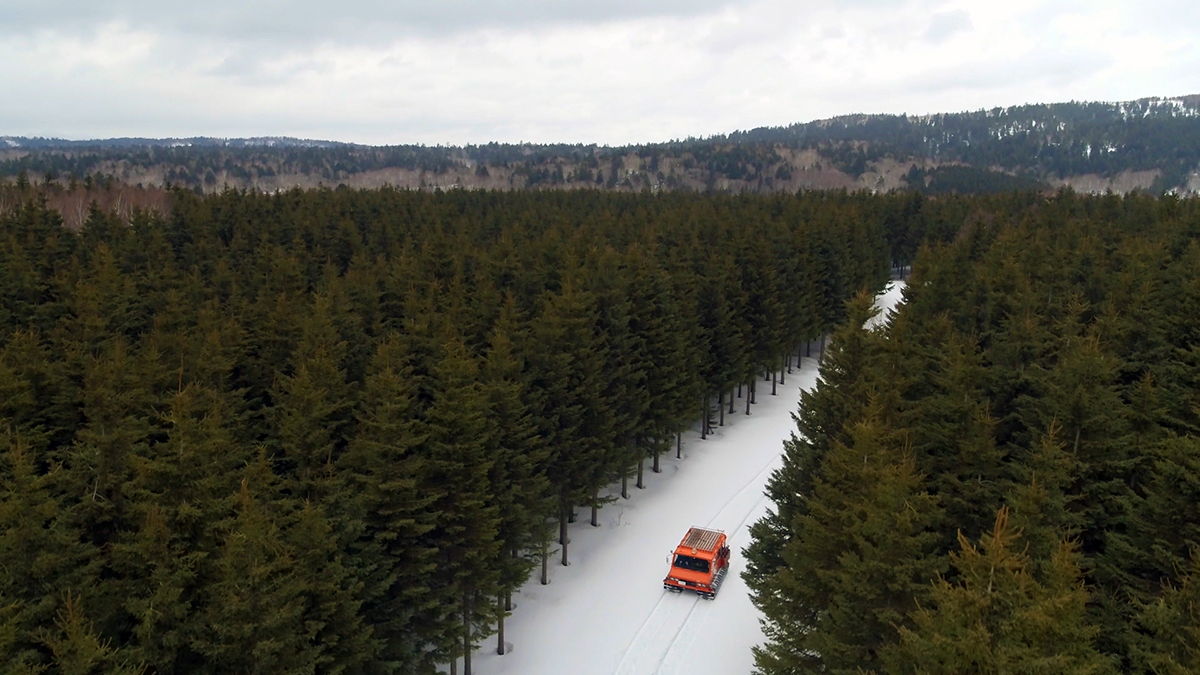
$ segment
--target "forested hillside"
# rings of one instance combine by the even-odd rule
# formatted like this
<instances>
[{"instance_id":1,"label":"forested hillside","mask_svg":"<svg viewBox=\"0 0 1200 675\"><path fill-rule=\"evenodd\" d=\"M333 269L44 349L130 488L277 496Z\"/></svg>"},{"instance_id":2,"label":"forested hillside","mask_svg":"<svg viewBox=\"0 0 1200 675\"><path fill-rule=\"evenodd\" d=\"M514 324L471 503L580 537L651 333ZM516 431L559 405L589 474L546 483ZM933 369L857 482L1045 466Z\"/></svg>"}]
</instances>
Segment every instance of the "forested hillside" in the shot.
<instances>
[{"instance_id":1,"label":"forested hillside","mask_svg":"<svg viewBox=\"0 0 1200 675\"><path fill-rule=\"evenodd\" d=\"M222 139L111 139L91 142L0 136L0 176L72 188L77 184L110 180L149 187L179 186L207 194L227 187L270 192L298 187L377 187L572 190L764 193L815 189L914 190L929 194L998 192L1017 189L1071 187L1082 192L1133 192L1200 194L1200 96L1152 98L1120 103L1059 103L929 115L853 115L781 127L761 128L708 137L611 147L592 144L490 144L459 147L410 145L380 147L286 138Z\"/></svg>"},{"instance_id":2,"label":"forested hillside","mask_svg":"<svg viewBox=\"0 0 1200 675\"><path fill-rule=\"evenodd\" d=\"M1065 191L1047 200L1013 196L976 200L953 240L925 247L917 257L901 311L880 331L862 329L871 303L864 297L851 304L847 322L834 334L817 389L803 397L797 433L768 489L777 509L754 527L745 577L767 619L768 644L755 654L760 673L1191 673L1200 671L1200 380L1200 204L1193 200L1077 196Z\"/></svg>"},{"instance_id":3,"label":"forested hillside","mask_svg":"<svg viewBox=\"0 0 1200 675\"><path fill-rule=\"evenodd\" d=\"M800 346L846 320L846 301L858 290L880 288L893 261L911 258L923 238L948 239L975 205L962 198L933 203L908 195L883 198L838 193L757 197L540 192L290 191L269 195L232 190L203 197L174 188L155 211L90 209L77 232L46 204L50 190L4 187L0 215L0 656L5 672L84 673L429 673L497 631L517 589L538 566L569 560L569 547L555 535L578 507L600 508L597 489L653 468L657 454L673 450L675 434L708 418L733 390L788 367Z\"/></svg>"}]
</instances>

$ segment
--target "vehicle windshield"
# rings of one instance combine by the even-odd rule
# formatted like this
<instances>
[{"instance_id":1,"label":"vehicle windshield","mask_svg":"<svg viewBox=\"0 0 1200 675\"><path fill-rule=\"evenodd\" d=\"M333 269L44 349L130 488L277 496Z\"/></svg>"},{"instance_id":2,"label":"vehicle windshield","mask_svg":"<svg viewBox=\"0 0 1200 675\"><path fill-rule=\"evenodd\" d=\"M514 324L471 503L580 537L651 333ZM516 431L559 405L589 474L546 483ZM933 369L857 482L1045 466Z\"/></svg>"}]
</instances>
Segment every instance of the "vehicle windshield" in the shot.
<instances>
[{"instance_id":1,"label":"vehicle windshield","mask_svg":"<svg viewBox=\"0 0 1200 675\"><path fill-rule=\"evenodd\" d=\"M709 562L705 560L681 554L675 556L674 566L685 569L705 573L709 572Z\"/></svg>"}]
</instances>

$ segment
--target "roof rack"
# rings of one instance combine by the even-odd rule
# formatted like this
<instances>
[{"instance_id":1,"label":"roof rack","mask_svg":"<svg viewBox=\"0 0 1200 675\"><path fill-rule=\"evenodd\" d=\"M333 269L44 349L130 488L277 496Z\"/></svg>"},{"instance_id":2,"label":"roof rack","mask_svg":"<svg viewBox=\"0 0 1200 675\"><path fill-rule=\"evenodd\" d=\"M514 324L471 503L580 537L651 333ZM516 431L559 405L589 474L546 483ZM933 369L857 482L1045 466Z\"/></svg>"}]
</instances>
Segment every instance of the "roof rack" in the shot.
<instances>
[{"instance_id":1,"label":"roof rack","mask_svg":"<svg viewBox=\"0 0 1200 675\"><path fill-rule=\"evenodd\" d=\"M689 531L680 545L686 547L701 550L709 551L714 550L719 539L723 532L718 530L713 530L696 527L692 527Z\"/></svg>"}]
</instances>

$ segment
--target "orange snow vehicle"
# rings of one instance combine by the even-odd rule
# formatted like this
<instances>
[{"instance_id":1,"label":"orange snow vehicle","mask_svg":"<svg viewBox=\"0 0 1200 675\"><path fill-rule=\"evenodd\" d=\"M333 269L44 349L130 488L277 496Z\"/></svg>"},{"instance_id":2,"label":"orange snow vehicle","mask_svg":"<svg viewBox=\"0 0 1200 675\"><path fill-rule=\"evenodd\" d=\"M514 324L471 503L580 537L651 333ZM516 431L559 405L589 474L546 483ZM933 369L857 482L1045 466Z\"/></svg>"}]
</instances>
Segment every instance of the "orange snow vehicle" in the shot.
<instances>
[{"instance_id":1,"label":"orange snow vehicle","mask_svg":"<svg viewBox=\"0 0 1200 675\"><path fill-rule=\"evenodd\" d=\"M687 590L694 591L706 599L714 599L728 571L730 556L730 550L726 542L726 534L721 531L695 527L691 527L674 552L671 568L663 583L665 589L676 592Z\"/></svg>"}]
</instances>

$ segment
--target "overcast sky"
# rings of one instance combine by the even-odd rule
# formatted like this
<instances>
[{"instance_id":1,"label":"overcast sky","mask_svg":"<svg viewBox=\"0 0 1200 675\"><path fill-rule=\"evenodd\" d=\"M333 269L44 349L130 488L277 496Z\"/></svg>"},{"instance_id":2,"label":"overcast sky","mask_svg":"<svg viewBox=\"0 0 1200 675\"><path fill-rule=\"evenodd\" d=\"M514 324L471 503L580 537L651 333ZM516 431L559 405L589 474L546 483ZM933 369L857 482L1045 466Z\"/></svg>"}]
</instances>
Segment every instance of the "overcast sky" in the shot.
<instances>
[{"instance_id":1,"label":"overcast sky","mask_svg":"<svg viewBox=\"0 0 1200 675\"><path fill-rule=\"evenodd\" d=\"M807 121L855 112L920 114L1071 100L1119 100L1200 93L1200 3L1196 0L1013 0L978 2L931 0L661 0L423 0L210 0L183 3L145 0L0 0L0 134L80 139L125 136L290 136L379 144L411 143L578 142L617 145L652 142Z\"/></svg>"}]
</instances>

